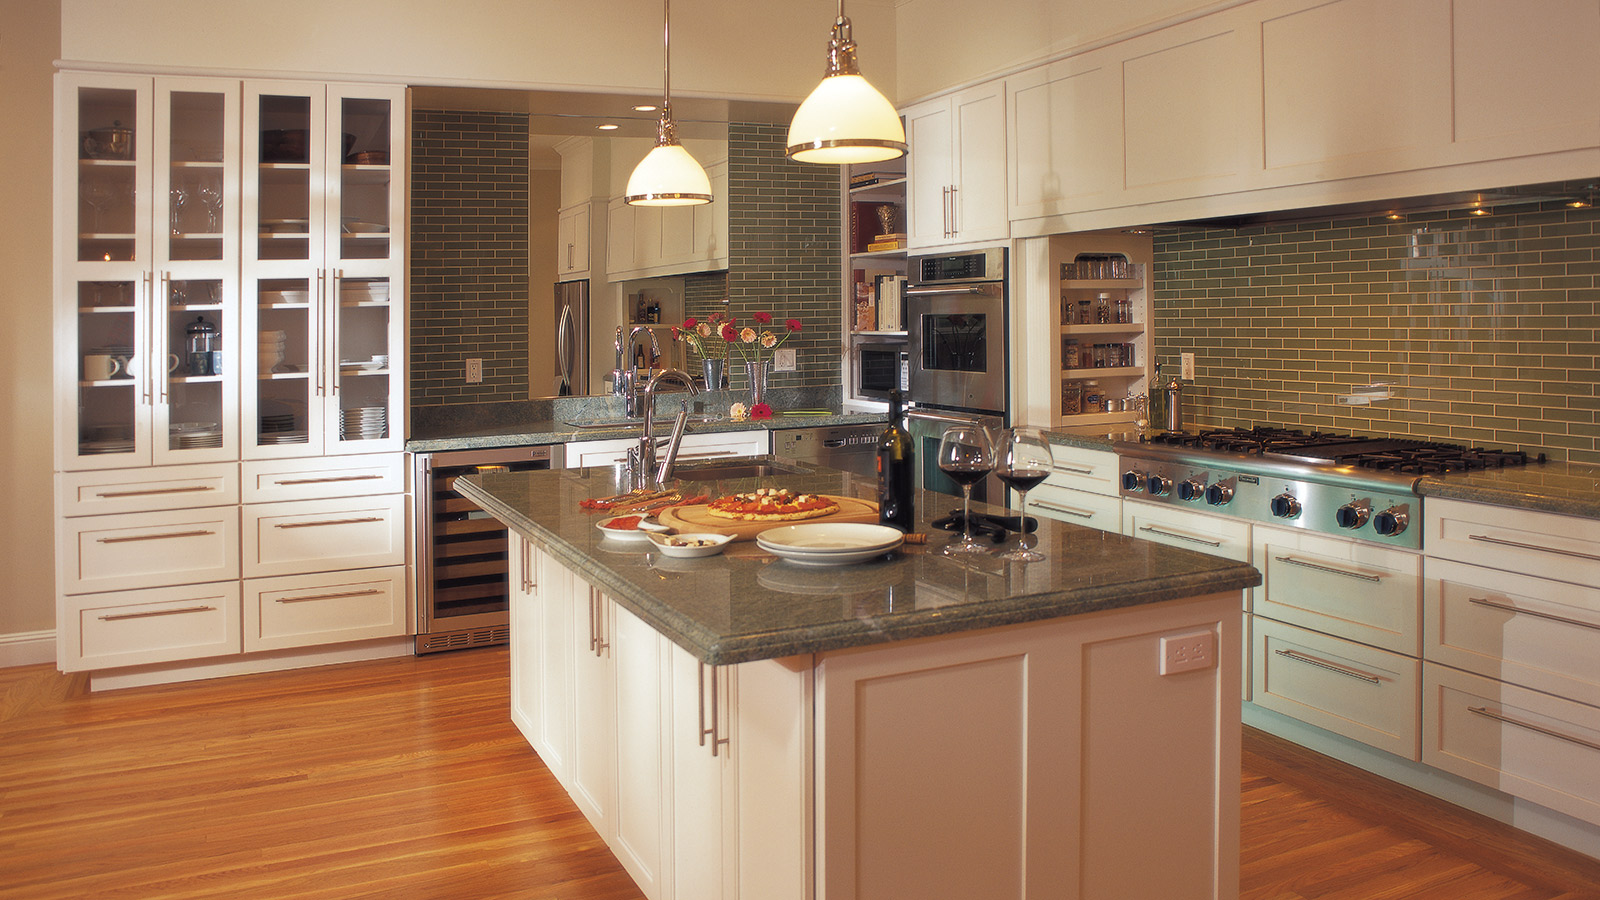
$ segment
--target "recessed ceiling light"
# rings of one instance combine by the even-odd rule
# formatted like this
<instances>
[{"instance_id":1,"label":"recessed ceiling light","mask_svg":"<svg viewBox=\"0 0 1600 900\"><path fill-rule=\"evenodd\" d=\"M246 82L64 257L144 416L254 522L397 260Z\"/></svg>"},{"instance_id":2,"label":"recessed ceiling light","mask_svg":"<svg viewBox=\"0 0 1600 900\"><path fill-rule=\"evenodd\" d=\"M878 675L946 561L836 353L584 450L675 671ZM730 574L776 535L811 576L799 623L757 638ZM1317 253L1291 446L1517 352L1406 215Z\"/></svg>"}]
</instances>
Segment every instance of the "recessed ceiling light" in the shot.
<instances>
[{"instance_id":1,"label":"recessed ceiling light","mask_svg":"<svg viewBox=\"0 0 1600 900\"><path fill-rule=\"evenodd\" d=\"M641 112L653 112L658 110L658 106L650 104L641 104L633 107L633 110Z\"/></svg>"},{"instance_id":2,"label":"recessed ceiling light","mask_svg":"<svg viewBox=\"0 0 1600 900\"><path fill-rule=\"evenodd\" d=\"M598 131L599 130L605 131L616 130L620 127L616 124L607 123L596 126Z\"/></svg>"},{"instance_id":3,"label":"recessed ceiling light","mask_svg":"<svg viewBox=\"0 0 1600 900\"><path fill-rule=\"evenodd\" d=\"M1386 215L1385 218L1392 221L1399 221L1404 220L1405 216L1398 212L1391 212Z\"/></svg>"},{"instance_id":4,"label":"recessed ceiling light","mask_svg":"<svg viewBox=\"0 0 1600 900\"><path fill-rule=\"evenodd\" d=\"M1469 210L1470 215L1483 216L1491 214L1491 210L1487 208L1480 207Z\"/></svg>"},{"instance_id":5,"label":"recessed ceiling light","mask_svg":"<svg viewBox=\"0 0 1600 900\"><path fill-rule=\"evenodd\" d=\"M1578 209L1590 207L1591 203L1582 199L1574 199L1565 204L1570 208Z\"/></svg>"}]
</instances>

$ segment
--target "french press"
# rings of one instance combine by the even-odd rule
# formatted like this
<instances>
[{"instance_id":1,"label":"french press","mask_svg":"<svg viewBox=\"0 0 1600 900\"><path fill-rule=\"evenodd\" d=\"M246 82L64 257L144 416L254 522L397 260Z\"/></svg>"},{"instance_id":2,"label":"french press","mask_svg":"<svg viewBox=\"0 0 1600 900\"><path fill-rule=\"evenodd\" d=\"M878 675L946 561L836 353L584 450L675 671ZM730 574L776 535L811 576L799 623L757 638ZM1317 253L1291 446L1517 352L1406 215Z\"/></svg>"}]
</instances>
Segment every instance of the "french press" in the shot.
<instances>
[{"instance_id":1,"label":"french press","mask_svg":"<svg viewBox=\"0 0 1600 900\"><path fill-rule=\"evenodd\" d=\"M216 325L205 320L203 316L198 316L195 322L186 327L189 371L192 376L209 376L221 374L221 351L220 334Z\"/></svg>"}]
</instances>

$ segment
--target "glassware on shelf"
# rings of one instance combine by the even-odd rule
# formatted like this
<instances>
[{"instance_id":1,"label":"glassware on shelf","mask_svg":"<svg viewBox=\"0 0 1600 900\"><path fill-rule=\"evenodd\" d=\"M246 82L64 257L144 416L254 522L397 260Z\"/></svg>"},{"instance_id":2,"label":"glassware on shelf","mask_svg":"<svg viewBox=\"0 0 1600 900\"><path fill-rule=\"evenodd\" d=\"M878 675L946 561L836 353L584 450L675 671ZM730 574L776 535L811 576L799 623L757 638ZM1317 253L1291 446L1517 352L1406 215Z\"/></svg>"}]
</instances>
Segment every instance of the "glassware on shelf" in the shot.
<instances>
[{"instance_id":1,"label":"glassware on shelf","mask_svg":"<svg viewBox=\"0 0 1600 900\"><path fill-rule=\"evenodd\" d=\"M189 198L189 189L179 185L174 185L170 190L170 204L171 232L174 236L181 235L183 231L181 222L183 209Z\"/></svg>"},{"instance_id":2,"label":"glassware on shelf","mask_svg":"<svg viewBox=\"0 0 1600 900\"><path fill-rule=\"evenodd\" d=\"M222 195L221 185L207 182L198 189L198 198L206 214L206 228L208 234L218 234L221 230L220 223L221 219Z\"/></svg>"},{"instance_id":3,"label":"glassware on shelf","mask_svg":"<svg viewBox=\"0 0 1600 900\"><path fill-rule=\"evenodd\" d=\"M83 188L83 197L93 214L90 231L97 233L105 233L105 213L116 197L116 190L102 179L95 178L87 181Z\"/></svg>"},{"instance_id":4,"label":"glassware on shelf","mask_svg":"<svg viewBox=\"0 0 1600 900\"><path fill-rule=\"evenodd\" d=\"M999 438L995 449L996 461L994 472L1000 480L1019 495L1018 507L1022 514L1022 525L1026 523L1026 493L1047 478L1053 466L1053 458L1048 441L1040 430L1034 427L1020 426L1005 430ZM1032 548L1028 534L1024 526L1018 530L1014 543L998 555L1002 558L1015 561L1030 562L1044 560L1046 555Z\"/></svg>"},{"instance_id":5,"label":"glassware on shelf","mask_svg":"<svg viewBox=\"0 0 1600 900\"><path fill-rule=\"evenodd\" d=\"M958 425L946 428L941 437L937 461L941 471L963 487L963 533L960 539L945 546L942 551L945 555L958 555L976 553L989 554L989 548L972 537L970 503L972 485L983 479L993 470L995 463L993 446L987 429L980 425Z\"/></svg>"}]
</instances>

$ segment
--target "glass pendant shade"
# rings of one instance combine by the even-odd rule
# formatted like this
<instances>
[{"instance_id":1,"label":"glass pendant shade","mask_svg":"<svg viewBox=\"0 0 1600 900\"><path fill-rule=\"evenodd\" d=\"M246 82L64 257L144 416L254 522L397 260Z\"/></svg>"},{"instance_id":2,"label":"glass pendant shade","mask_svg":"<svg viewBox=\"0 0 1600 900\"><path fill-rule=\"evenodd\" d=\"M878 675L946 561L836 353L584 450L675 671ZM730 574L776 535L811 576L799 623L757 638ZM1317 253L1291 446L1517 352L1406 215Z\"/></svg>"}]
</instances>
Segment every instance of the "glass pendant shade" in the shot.
<instances>
[{"instance_id":1,"label":"glass pendant shade","mask_svg":"<svg viewBox=\"0 0 1600 900\"><path fill-rule=\"evenodd\" d=\"M837 74L826 77L797 110L788 133L787 154L798 161L831 164L850 164L887 160L903 156L907 147L904 130L897 112L890 102L859 74Z\"/></svg>"},{"instance_id":2,"label":"glass pendant shade","mask_svg":"<svg viewBox=\"0 0 1600 900\"><path fill-rule=\"evenodd\" d=\"M679 144L657 144L636 167L627 183L625 201L632 205L659 206L683 206L709 203L712 198L710 182L705 171L692 156Z\"/></svg>"}]
</instances>

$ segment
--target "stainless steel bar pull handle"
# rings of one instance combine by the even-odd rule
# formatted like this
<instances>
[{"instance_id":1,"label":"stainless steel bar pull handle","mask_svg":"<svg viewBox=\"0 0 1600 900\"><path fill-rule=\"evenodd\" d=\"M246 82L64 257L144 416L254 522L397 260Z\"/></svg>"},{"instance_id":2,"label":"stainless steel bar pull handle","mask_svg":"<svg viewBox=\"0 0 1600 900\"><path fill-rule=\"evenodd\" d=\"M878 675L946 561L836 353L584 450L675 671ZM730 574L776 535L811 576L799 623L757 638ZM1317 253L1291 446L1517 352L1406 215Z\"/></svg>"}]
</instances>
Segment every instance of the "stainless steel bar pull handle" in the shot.
<instances>
[{"instance_id":1,"label":"stainless steel bar pull handle","mask_svg":"<svg viewBox=\"0 0 1600 900\"><path fill-rule=\"evenodd\" d=\"M1082 468L1072 467L1059 464L1052 465L1052 470L1073 474L1084 475L1092 475L1094 470Z\"/></svg>"},{"instance_id":2,"label":"stainless steel bar pull handle","mask_svg":"<svg viewBox=\"0 0 1600 900\"><path fill-rule=\"evenodd\" d=\"M189 531L97 538L99 543L109 544L171 539L214 535L216 531L203 529Z\"/></svg>"},{"instance_id":3,"label":"stainless steel bar pull handle","mask_svg":"<svg viewBox=\"0 0 1600 900\"><path fill-rule=\"evenodd\" d=\"M611 646L607 639L604 602L604 597L591 588L590 592L593 611L594 633L594 647L597 657L604 656Z\"/></svg>"},{"instance_id":4,"label":"stainless steel bar pull handle","mask_svg":"<svg viewBox=\"0 0 1600 900\"><path fill-rule=\"evenodd\" d=\"M216 607L206 605L127 613L102 615L98 618L103 621L115 621L192 613L197 612L214 611Z\"/></svg>"},{"instance_id":5,"label":"stainless steel bar pull handle","mask_svg":"<svg viewBox=\"0 0 1600 900\"><path fill-rule=\"evenodd\" d=\"M380 480L385 476L376 474L364 474L360 475L332 476L294 479L280 479L276 483L282 486L350 482L368 480Z\"/></svg>"},{"instance_id":6,"label":"stainless steel bar pull handle","mask_svg":"<svg viewBox=\"0 0 1600 900\"><path fill-rule=\"evenodd\" d=\"M1469 597L1468 602L1502 611L1525 615L1562 623L1596 630L1600 630L1600 623L1591 622L1517 606L1509 603L1498 602L1489 598Z\"/></svg>"},{"instance_id":7,"label":"stainless steel bar pull handle","mask_svg":"<svg viewBox=\"0 0 1600 900\"><path fill-rule=\"evenodd\" d=\"M1031 501L1030 505L1036 507L1053 511L1085 519L1091 519L1096 515L1092 512L1079 510L1061 506L1044 501Z\"/></svg>"},{"instance_id":8,"label":"stainless steel bar pull handle","mask_svg":"<svg viewBox=\"0 0 1600 900\"><path fill-rule=\"evenodd\" d=\"M375 595L382 592L377 589L358 590L291 597L277 597L275 602L282 603L292 603L333 599L341 599L354 597Z\"/></svg>"},{"instance_id":9,"label":"stainless steel bar pull handle","mask_svg":"<svg viewBox=\"0 0 1600 900\"><path fill-rule=\"evenodd\" d=\"M1214 547L1220 547L1222 542L1205 539L1157 528L1153 526L1139 526L1140 531L1159 535Z\"/></svg>"},{"instance_id":10,"label":"stainless steel bar pull handle","mask_svg":"<svg viewBox=\"0 0 1600 900\"><path fill-rule=\"evenodd\" d=\"M110 499L185 493L213 491L218 489L208 485L197 485L169 488L132 490L124 491L106 491L98 492L96 496L103 499Z\"/></svg>"},{"instance_id":11,"label":"stainless steel bar pull handle","mask_svg":"<svg viewBox=\"0 0 1600 900\"><path fill-rule=\"evenodd\" d=\"M1523 549L1556 554L1589 560L1600 561L1600 555L1591 554L1582 552L1542 546L1487 536L1474 534L1467 537L1471 540Z\"/></svg>"},{"instance_id":12,"label":"stainless steel bar pull handle","mask_svg":"<svg viewBox=\"0 0 1600 900\"><path fill-rule=\"evenodd\" d=\"M369 523L386 521L384 517L371 516L306 522L275 523L274 527L282 529L289 529Z\"/></svg>"},{"instance_id":13,"label":"stainless steel bar pull handle","mask_svg":"<svg viewBox=\"0 0 1600 900\"><path fill-rule=\"evenodd\" d=\"M1299 567L1358 579L1378 584L1381 580L1379 576L1356 572L1310 562L1287 556L1276 556L1274 560Z\"/></svg>"},{"instance_id":14,"label":"stainless steel bar pull handle","mask_svg":"<svg viewBox=\"0 0 1600 900\"><path fill-rule=\"evenodd\" d=\"M1600 751L1600 744L1595 743L1573 735L1566 734L1538 724L1517 719L1489 709L1485 707L1468 707L1469 712L1498 721L1591 749Z\"/></svg>"},{"instance_id":15,"label":"stainless steel bar pull handle","mask_svg":"<svg viewBox=\"0 0 1600 900\"><path fill-rule=\"evenodd\" d=\"M1277 649L1274 653L1289 659L1349 677L1361 680L1375 685L1383 683L1380 678L1357 670L1307 656L1292 650Z\"/></svg>"},{"instance_id":16,"label":"stainless steel bar pull handle","mask_svg":"<svg viewBox=\"0 0 1600 900\"><path fill-rule=\"evenodd\" d=\"M720 748L729 744L730 738L720 735L720 705L718 671L716 666L708 666L703 662L698 662L700 747L706 746L708 736L712 757L720 756ZM710 673L710 727L706 728L706 706L707 702L705 687L708 668Z\"/></svg>"}]
</instances>

